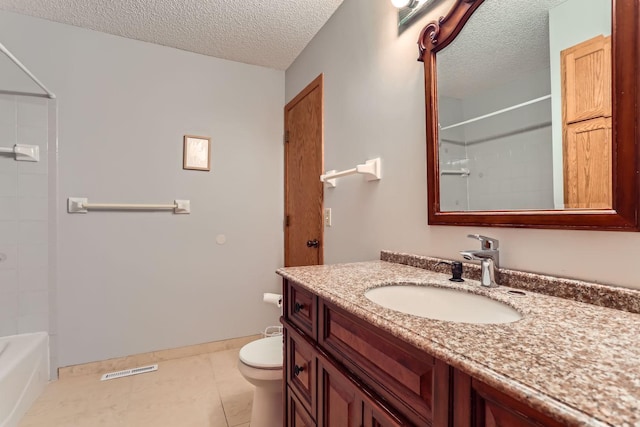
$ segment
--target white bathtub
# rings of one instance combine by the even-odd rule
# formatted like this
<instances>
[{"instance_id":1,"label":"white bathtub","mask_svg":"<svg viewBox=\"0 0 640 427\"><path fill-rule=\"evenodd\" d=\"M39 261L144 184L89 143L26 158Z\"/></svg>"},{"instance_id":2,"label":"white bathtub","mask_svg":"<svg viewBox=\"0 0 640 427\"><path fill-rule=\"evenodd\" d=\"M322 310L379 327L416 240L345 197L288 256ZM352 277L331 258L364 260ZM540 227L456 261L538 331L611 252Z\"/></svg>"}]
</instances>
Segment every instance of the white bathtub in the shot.
<instances>
[{"instance_id":1,"label":"white bathtub","mask_svg":"<svg viewBox=\"0 0 640 427\"><path fill-rule=\"evenodd\" d=\"M28 334L0 337L0 427L16 427L23 416L44 389L49 379L49 338L47 333L40 332Z\"/></svg>"}]
</instances>

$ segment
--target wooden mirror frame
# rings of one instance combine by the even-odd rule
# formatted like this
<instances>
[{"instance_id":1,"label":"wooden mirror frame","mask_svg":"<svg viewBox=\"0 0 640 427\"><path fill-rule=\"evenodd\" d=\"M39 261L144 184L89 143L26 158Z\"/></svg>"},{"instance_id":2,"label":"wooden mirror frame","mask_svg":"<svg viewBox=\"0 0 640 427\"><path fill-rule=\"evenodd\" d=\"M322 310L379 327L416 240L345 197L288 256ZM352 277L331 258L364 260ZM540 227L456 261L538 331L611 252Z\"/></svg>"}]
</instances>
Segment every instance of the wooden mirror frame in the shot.
<instances>
[{"instance_id":1,"label":"wooden mirror frame","mask_svg":"<svg viewBox=\"0 0 640 427\"><path fill-rule=\"evenodd\" d=\"M613 204L612 209L596 210L591 209L579 210L458 211L440 212L440 189L438 147L439 136L438 125L438 105L436 54L452 42L478 7L482 4L485 0L457 0L448 15L430 23L421 31L418 42L420 54L418 60L424 63L427 146L428 223L432 225L482 226L501 227L575 229L630 231L638 231L638 213L640 180L638 172L639 140L638 112L640 107L640 57L639 53L640 15L640 2L636 0L612 0L612 154L612 186ZM487 34L487 41L491 42L491 37Z\"/></svg>"}]
</instances>

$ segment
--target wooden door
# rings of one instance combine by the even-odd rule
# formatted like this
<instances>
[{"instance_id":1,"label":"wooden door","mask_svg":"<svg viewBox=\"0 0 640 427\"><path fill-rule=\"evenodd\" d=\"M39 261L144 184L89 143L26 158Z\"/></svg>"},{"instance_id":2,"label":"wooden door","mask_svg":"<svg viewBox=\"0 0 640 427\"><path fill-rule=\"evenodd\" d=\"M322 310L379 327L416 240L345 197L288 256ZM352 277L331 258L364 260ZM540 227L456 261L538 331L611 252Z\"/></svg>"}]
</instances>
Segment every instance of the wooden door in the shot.
<instances>
[{"instance_id":1,"label":"wooden door","mask_svg":"<svg viewBox=\"0 0 640 427\"><path fill-rule=\"evenodd\" d=\"M285 106L285 266L319 265L323 263L323 185L320 180L323 169L323 75L320 75L292 100Z\"/></svg>"},{"instance_id":2,"label":"wooden door","mask_svg":"<svg viewBox=\"0 0 640 427\"><path fill-rule=\"evenodd\" d=\"M598 209L612 208L612 186L611 83L611 38L600 35L561 52L563 120L563 138L564 196L565 208Z\"/></svg>"}]
</instances>

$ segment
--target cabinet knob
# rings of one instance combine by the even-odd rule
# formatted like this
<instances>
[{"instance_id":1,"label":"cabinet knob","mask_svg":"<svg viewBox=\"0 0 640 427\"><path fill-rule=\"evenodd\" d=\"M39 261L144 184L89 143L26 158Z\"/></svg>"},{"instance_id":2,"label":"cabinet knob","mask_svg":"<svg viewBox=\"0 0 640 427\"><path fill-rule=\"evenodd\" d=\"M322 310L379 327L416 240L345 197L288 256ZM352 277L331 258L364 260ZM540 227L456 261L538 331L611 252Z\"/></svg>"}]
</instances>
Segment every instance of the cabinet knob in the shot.
<instances>
[{"instance_id":1,"label":"cabinet knob","mask_svg":"<svg viewBox=\"0 0 640 427\"><path fill-rule=\"evenodd\" d=\"M293 371L294 376L297 377L298 377L300 373L304 371L304 366L301 366L295 365Z\"/></svg>"},{"instance_id":2,"label":"cabinet knob","mask_svg":"<svg viewBox=\"0 0 640 427\"><path fill-rule=\"evenodd\" d=\"M295 302L294 307L294 313L298 313L304 308L304 304L298 303L300 302Z\"/></svg>"}]
</instances>

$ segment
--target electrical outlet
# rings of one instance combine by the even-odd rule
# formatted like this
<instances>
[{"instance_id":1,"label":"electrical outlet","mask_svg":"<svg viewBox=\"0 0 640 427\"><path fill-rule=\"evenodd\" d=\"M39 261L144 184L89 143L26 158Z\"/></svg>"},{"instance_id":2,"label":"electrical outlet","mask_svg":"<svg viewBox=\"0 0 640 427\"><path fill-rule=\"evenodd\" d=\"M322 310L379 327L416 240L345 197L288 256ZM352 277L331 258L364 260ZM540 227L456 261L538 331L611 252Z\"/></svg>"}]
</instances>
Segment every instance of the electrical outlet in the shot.
<instances>
[{"instance_id":1,"label":"electrical outlet","mask_svg":"<svg viewBox=\"0 0 640 427\"><path fill-rule=\"evenodd\" d=\"M324 211L324 223L326 227L331 227L332 225L332 217L331 208L325 208Z\"/></svg>"}]
</instances>

